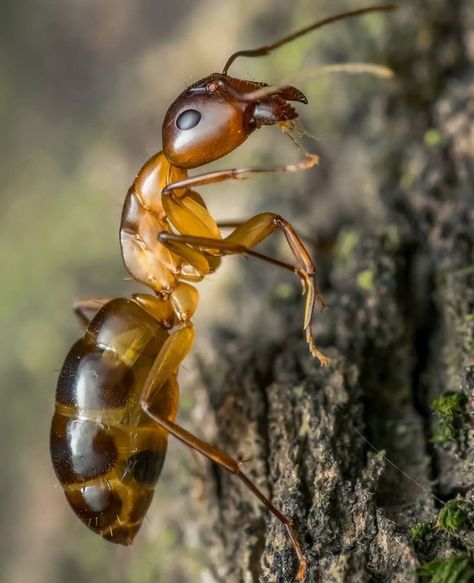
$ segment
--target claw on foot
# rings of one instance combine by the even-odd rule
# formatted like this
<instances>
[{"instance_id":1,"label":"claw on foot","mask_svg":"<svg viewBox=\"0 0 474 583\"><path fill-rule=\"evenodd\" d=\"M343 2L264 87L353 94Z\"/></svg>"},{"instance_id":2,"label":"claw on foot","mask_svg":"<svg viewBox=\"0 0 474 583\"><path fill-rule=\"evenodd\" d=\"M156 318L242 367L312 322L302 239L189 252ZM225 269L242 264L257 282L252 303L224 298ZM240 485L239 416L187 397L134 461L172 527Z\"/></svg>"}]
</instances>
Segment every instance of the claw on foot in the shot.
<instances>
[{"instance_id":1,"label":"claw on foot","mask_svg":"<svg viewBox=\"0 0 474 583\"><path fill-rule=\"evenodd\" d=\"M326 308L327 304L319 293L315 285L314 276L309 274L302 270L298 270L298 274L303 288L303 295L307 295L303 328L306 333L306 338L310 352L313 357L318 359L322 366L328 366L330 361L328 357L321 352L315 345L312 333L311 324L316 300L322 309Z\"/></svg>"},{"instance_id":2,"label":"claw on foot","mask_svg":"<svg viewBox=\"0 0 474 583\"><path fill-rule=\"evenodd\" d=\"M299 581L303 581L305 576L307 565L306 561L304 557L298 538L297 534L292 525L288 521L286 524L287 531L290 537L293 546L297 556L299 563L296 579Z\"/></svg>"},{"instance_id":3,"label":"claw on foot","mask_svg":"<svg viewBox=\"0 0 474 583\"><path fill-rule=\"evenodd\" d=\"M314 342L313 336L310 328L306 328L306 337L310 352L313 357L318 359L320 363L323 367L330 365L330 359L318 349Z\"/></svg>"},{"instance_id":4,"label":"claw on foot","mask_svg":"<svg viewBox=\"0 0 474 583\"><path fill-rule=\"evenodd\" d=\"M319 293L320 292L316 292L316 300L318 303L321 309L323 310L328 307L328 305L323 298Z\"/></svg>"},{"instance_id":5,"label":"claw on foot","mask_svg":"<svg viewBox=\"0 0 474 583\"><path fill-rule=\"evenodd\" d=\"M296 579L301 582L304 581L307 565L306 561L303 559L299 562L299 566L298 571L296 575Z\"/></svg>"},{"instance_id":6,"label":"claw on foot","mask_svg":"<svg viewBox=\"0 0 474 583\"><path fill-rule=\"evenodd\" d=\"M253 459L252 457L248 457L238 461L237 463L239 467L239 469L247 463L251 461Z\"/></svg>"}]
</instances>

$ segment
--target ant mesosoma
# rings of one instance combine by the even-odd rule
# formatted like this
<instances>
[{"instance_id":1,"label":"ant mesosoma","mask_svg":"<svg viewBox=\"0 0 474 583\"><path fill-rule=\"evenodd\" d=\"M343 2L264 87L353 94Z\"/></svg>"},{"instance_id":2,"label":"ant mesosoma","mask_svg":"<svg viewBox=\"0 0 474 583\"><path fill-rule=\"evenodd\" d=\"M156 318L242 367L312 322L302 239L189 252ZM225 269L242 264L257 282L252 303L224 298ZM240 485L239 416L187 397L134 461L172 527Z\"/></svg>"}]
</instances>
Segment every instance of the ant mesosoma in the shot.
<instances>
[{"instance_id":1,"label":"ant mesosoma","mask_svg":"<svg viewBox=\"0 0 474 583\"><path fill-rule=\"evenodd\" d=\"M265 47L235 52L227 61L223 70L191 85L169 107L162 126L163 150L150 158L138 174L125 199L120 228L120 241L124 263L133 278L151 288L154 294L136 293L130 299L88 300L76 303L75 312L85 326L84 336L75 343L66 358L58 380L50 443L53 466L74 513L93 531L112 542L129 546L140 528L150 504L165 458L169 433L240 478L243 483L285 527L299 562L297 578L302 580L307 566L293 525L242 472L239 463L229 455L197 438L174 422L178 406L177 371L193 344L194 332L191 320L198 303L198 291L191 285L216 270L223 256L237 254L252 256L298 275L306 298L303 326L310 353L326 366L329 361L314 344L311 325L315 303L325 305L315 286L315 266L298 233L286 219L267 211L240 224L225 238L194 187L269 172L294 172L313 167L319 158L304 151L305 160L284 166L229 169L188 177L188 170L210 163L237 149L258 127L277 124L291 136L292 123L299 115L289 102L308 103L303 93L291 85L272 86L228 76L228 70L237 57L260 57L307 33L335 21L372 12L392 10L393 5L376 5L338 14L312 24ZM295 266L257 252L252 249L278 229L283 232L295 262ZM91 309L97 312L91 320L85 314Z\"/></svg>"}]
</instances>

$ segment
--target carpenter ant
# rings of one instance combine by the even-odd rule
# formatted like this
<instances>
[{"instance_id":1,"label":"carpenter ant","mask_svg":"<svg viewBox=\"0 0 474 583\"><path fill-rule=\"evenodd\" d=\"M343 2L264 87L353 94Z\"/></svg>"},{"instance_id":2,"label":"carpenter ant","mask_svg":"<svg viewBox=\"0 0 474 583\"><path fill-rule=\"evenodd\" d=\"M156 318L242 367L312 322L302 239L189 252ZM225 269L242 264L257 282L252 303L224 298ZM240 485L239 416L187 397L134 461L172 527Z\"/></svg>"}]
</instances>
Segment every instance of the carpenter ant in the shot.
<instances>
[{"instance_id":1,"label":"carpenter ant","mask_svg":"<svg viewBox=\"0 0 474 583\"><path fill-rule=\"evenodd\" d=\"M244 474L236 460L174 423L178 406L177 371L193 344L194 330L191 320L198 303L198 291L192 285L217 269L223 255L246 254L292 272L301 280L306 301L303 327L310 352L324 366L329 362L314 343L311 326L315 303L325 306L315 284L315 266L298 233L286 219L267 211L240 224L225 238L194 187L259 173L294 172L313 167L319 158L304 151L304 161L276 167L240 168L210 172L190 177L187 171L216 160L237 149L257 128L277 124L287 132L298 115L291 102L308 103L303 93L291 85L273 86L232 77L227 72L237 57L260 57L307 33L335 21L372 12L393 10L393 5L376 5L331 16L312 24L265 47L235 52L227 61L221 74L217 72L191 85L170 105L163 123L163 150L150 158L140 170L125 199L120 228L120 241L124 263L133 278L151 288L153 293L134 293L131 298L85 300L74 305L86 332L69 351L58 380L50 443L53 466L74 513L93 531L112 542L130 546L143 522L165 459L169 433L240 478L243 483L285 527L299 562L297 578L302 581L307 566L293 525ZM256 252L252 248L278 230L283 232L296 264L289 264ZM97 312L91 320L85 314L91 309Z\"/></svg>"}]
</instances>

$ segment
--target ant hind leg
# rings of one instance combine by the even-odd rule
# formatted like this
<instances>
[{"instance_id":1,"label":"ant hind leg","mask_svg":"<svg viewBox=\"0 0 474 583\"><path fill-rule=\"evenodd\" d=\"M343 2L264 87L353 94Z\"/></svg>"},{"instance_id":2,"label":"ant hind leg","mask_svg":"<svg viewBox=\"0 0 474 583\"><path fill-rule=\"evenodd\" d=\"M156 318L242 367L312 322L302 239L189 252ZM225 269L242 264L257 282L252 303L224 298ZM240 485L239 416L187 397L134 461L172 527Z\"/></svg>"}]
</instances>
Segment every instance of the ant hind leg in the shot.
<instances>
[{"instance_id":1,"label":"ant hind leg","mask_svg":"<svg viewBox=\"0 0 474 583\"><path fill-rule=\"evenodd\" d=\"M303 581L307 567L300 544L295 530L289 518L280 512L271 502L240 469L240 464L232 457L211 445L203 441L185 429L171 421L153 413L150 409L151 403L142 400L142 407L148 415L156 421L165 430L193 450L200 453L212 461L238 477L241 481L280 522L285 528L289 536L290 540L299 562L298 571L296 577L298 581Z\"/></svg>"},{"instance_id":2,"label":"ant hind leg","mask_svg":"<svg viewBox=\"0 0 474 583\"><path fill-rule=\"evenodd\" d=\"M91 311L97 313L104 305L110 301L110 298L90 298L74 301L73 306L73 310L79 321L81 325L83 325L86 329L90 323L92 318L87 316L86 312Z\"/></svg>"}]
</instances>

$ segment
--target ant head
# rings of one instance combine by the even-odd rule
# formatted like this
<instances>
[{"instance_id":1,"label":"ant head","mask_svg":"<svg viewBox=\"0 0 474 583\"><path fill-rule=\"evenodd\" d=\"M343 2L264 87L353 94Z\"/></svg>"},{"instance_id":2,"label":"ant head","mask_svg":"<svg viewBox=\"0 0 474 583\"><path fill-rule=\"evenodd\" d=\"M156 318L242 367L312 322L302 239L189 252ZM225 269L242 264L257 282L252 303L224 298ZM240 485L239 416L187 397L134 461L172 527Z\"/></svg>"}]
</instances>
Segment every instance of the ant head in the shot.
<instances>
[{"instance_id":1,"label":"ant head","mask_svg":"<svg viewBox=\"0 0 474 583\"><path fill-rule=\"evenodd\" d=\"M237 51L229 57L221 73L216 73L188 87L169 108L163 123L163 148L165 156L172 165L183 168L194 168L216 160L236 149L258 127L292 120L298 115L288 101L307 103L305 96L297 89L291 86L268 87L267 85L230 77L227 72L235 60L240 57L259 57L267 55L290 42L313 31L336 21L373 12L388 11L394 10L396 6L389 4L381 4L362 8L334 15L315 22L268 45L254 49Z\"/></svg>"},{"instance_id":2,"label":"ant head","mask_svg":"<svg viewBox=\"0 0 474 583\"><path fill-rule=\"evenodd\" d=\"M305 96L296 88L288 86L271 88L264 84L233 78L224 73L220 74L216 73L188 87L172 104L166 114L162 128L164 154L171 164L184 168L195 168L216 160L226 155L240 146L255 129L259 127L287 121L299 116L288 101L307 103Z\"/></svg>"}]
</instances>

